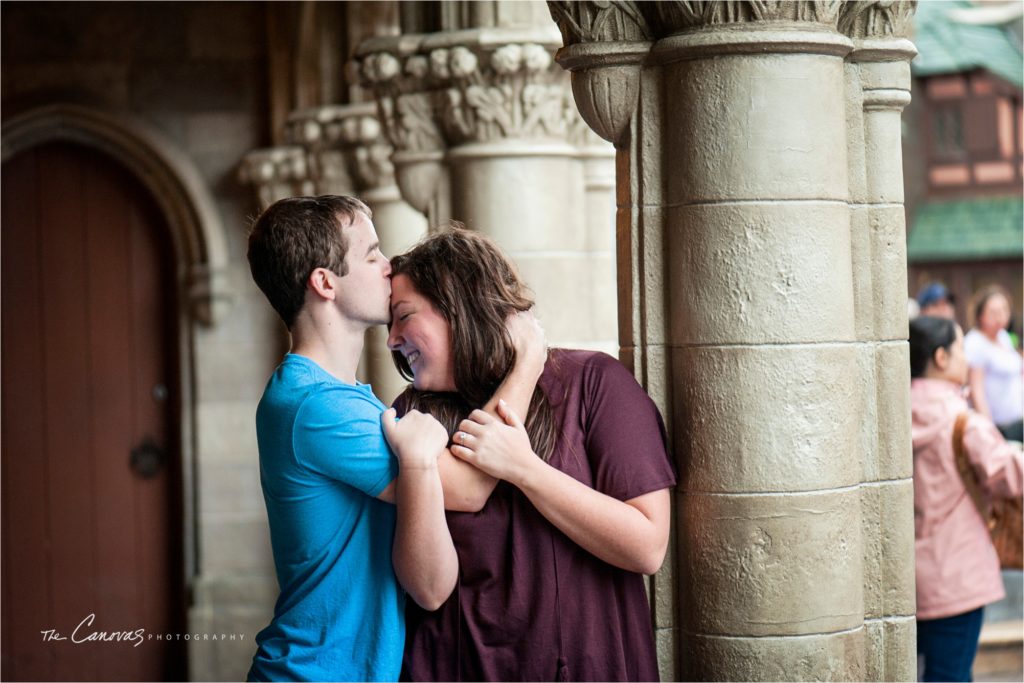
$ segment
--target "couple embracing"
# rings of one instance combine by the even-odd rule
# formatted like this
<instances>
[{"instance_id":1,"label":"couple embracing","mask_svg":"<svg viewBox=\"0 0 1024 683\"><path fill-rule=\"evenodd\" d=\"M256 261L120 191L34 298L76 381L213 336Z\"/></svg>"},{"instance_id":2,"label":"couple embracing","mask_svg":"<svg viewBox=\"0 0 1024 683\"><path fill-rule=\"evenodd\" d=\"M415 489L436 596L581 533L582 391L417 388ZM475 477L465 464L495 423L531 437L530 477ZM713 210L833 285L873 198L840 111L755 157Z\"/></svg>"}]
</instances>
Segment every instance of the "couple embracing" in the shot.
<instances>
[{"instance_id":1,"label":"couple embracing","mask_svg":"<svg viewBox=\"0 0 1024 683\"><path fill-rule=\"evenodd\" d=\"M389 260L381 253L368 206L350 196L293 197L273 204L254 222L248 254L253 277L291 332L292 348L270 378L256 415L261 477L280 592L271 624L259 633L249 680L487 680L658 680L658 670L643 576L659 569L667 548L674 469L666 453L664 428L659 412L628 371L612 357L596 352L546 348L542 331L530 312L533 302L509 261L489 239L465 229L449 229L430 235L406 253ZM398 369L412 384L388 409L355 377L366 328L389 324L388 342Z\"/></svg>"}]
</instances>

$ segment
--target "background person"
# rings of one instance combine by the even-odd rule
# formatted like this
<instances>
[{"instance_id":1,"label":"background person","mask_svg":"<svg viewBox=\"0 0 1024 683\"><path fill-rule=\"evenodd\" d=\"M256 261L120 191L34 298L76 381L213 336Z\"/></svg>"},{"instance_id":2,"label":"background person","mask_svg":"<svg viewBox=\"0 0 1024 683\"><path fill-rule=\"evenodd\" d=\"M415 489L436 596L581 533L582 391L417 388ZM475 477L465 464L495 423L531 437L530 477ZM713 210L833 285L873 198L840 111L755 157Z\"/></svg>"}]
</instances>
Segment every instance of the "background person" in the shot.
<instances>
[{"instance_id":1,"label":"background person","mask_svg":"<svg viewBox=\"0 0 1024 683\"><path fill-rule=\"evenodd\" d=\"M969 366L970 399L976 411L991 418L1006 439L1024 442L1024 383L1022 379L1024 364L1006 329L1010 319L1010 296L999 286L990 286L980 291L976 296L973 308L975 327L965 337L965 350Z\"/></svg>"},{"instance_id":2,"label":"background person","mask_svg":"<svg viewBox=\"0 0 1024 683\"><path fill-rule=\"evenodd\" d=\"M410 604L403 676L415 680L658 680L658 671L651 620L642 574L656 572L664 557L669 534L670 489L677 479L665 449L664 427L655 405L619 361L598 352L552 349L523 425L518 410L500 406L501 420L475 409L502 379L516 357L501 324L512 312L530 309L532 302L513 268L492 242L475 232L455 229L432 235L393 261L392 320L389 342L400 371L414 383L395 401L400 413L414 407L434 414L456 437L451 452L500 480L484 507L476 514L448 513L448 522L459 558L461 572L453 595L433 614Z\"/></svg>"},{"instance_id":3,"label":"background person","mask_svg":"<svg viewBox=\"0 0 1024 683\"><path fill-rule=\"evenodd\" d=\"M923 681L969 681L981 629L984 606L1005 597L998 558L985 523L962 481L954 455L953 432L958 415L969 411L961 393L968 372L961 329L951 320L934 317L920 317L910 323L911 391L917 605L917 650L924 658ZM984 496L1013 498L1022 492L1022 456L1020 451L1005 441L988 418L972 411L963 430L963 448Z\"/></svg>"},{"instance_id":4,"label":"background person","mask_svg":"<svg viewBox=\"0 0 1024 683\"><path fill-rule=\"evenodd\" d=\"M917 296L918 310L918 315L940 317L951 319L955 319L955 297L951 294L946 286L939 282L932 282L921 289Z\"/></svg>"}]
</instances>

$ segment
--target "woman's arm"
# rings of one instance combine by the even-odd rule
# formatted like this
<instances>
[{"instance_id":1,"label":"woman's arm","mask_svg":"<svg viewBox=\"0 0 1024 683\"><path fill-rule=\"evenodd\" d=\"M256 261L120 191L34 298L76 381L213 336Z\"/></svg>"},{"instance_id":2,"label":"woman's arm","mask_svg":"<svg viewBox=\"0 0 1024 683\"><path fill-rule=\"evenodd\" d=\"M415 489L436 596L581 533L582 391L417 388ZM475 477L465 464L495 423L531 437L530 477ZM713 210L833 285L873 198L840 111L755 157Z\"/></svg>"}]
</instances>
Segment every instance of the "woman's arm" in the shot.
<instances>
[{"instance_id":1,"label":"woman's arm","mask_svg":"<svg viewBox=\"0 0 1024 683\"><path fill-rule=\"evenodd\" d=\"M970 392L970 399L975 411L991 419L991 414L986 399L984 385L984 369L980 367L971 367L968 372L968 385Z\"/></svg>"},{"instance_id":2,"label":"woman's arm","mask_svg":"<svg viewBox=\"0 0 1024 683\"><path fill-rule=\"evenodd\" d=\"M547 354L543 329L531 312L523 312L510 317L508 327L516 349L516 364L482 410L493 416L498 416L498 401L502 400L522 414L527 414L536 384L543 370ZM453 456L446 449L438 458L437 465L444 493L445 508L453 511L476 512L484 507L498 480L485 472Z\"/></svg>"},{"instance_id":3,"label":"woman's arm","mask_svg":"<svg viewBox=\"0 0 1024 683\"><path fill-rule=\"evenodd\" d=\"M1005 440L990 419L977 415L971 415L964 430L963 439L964 450L977 475L979 484L988 495L994 498L1007 498L1021 496L1024 489L1024 457L1019 447Z\"/></svg>"},{"instance_id":4,"label":"woman's arm","mask_svg":"<svg viewBox=\"0 0 1024 683\"><path fill-rule=\"evenodd\" d=\"M499 406L501 421L481 411L476 411L460 425L452 454L497 478L506 480L519 488L548 520L579 545L600 559L625 570L648 574L654 574L662 564L667 547L670 524L670 495L668 489L654 491L626 501L621 501L598 491L543 462L532 450L526 430L515 411L502 401Z\"/></svg>"},{"instance_id":5,"label":"woman's arm","mask_svg":"<svg viewBox=\"0 0 1024 683\"><path fill-rule=\"evenodd\" d=\"M437 464L439 453L446 452L447 431L431 416L413 410L396 422L394 408L382 413L381 421L386 438L399 459L399 474L389 487L393 486L397 516L392 559L396 577L412 598L425 610L436 610L450 595L456 584L458 573L458 558L446 523L441 485Z\"/></svg>"}]
</instances>

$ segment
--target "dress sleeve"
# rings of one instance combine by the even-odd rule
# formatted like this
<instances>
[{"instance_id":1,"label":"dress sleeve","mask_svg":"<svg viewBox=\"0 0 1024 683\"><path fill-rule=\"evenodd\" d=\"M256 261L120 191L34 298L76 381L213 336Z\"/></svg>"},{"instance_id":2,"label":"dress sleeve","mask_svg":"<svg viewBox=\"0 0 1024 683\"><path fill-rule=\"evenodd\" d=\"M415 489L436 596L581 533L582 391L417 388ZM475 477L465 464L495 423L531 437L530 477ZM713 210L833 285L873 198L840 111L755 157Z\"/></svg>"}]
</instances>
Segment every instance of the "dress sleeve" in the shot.
<instances>
[{"instance_id":1,"label":"dress sleeve","mask_svg":"<svg viewBox=\"0 0 1024 683\"><path fill-rule=\"evenodd\" d=\"M986 351L986 343L980 338L980 334L973 330L964 337L964 349L969 367L985 369L987 364L988 358Z\"/></svg>"},{"instance_id":2,"label":"dress sleeve","mask_svg":"<svg viewBox=\"0 0 1024 683\"><path fill-rule=\"evenodd\" d=\"M299 464L328 478L346 483L371 496L377 496L398 474L398 461L388 447L380 422L382 407L363 395L343 388L331 388L316 392L306 399L297 414L294 441L294 453Z\"/></svg>"},{"instance_id":3,"label":"dress sleeve","mask_svg":"<svg viewBox=\"0 0 1024 683\"><path fill-rule=\"evenodd\" d=\"M674 486L676 482L675 468L667 453L665 427L658 409L626 368L611 356L601 353L594 355L587 365L584 381L584 418L585 446L597 490L620 500L628 500L650 492Z\"/></svg>"},{"instance_id":4,"label":"dress sleeve","mask_svg":"<svg viewBox=\"0 0 1024 683\"><path fill-rule=\"evenodd\" d=\"M1006 441L991 421L982 415L971 413L964 431L964 449L977 476L982 489L992 498L1006 498L1020 496L1024 487L1024 456L1018 446Z\"/></svg>"}]
</instances>

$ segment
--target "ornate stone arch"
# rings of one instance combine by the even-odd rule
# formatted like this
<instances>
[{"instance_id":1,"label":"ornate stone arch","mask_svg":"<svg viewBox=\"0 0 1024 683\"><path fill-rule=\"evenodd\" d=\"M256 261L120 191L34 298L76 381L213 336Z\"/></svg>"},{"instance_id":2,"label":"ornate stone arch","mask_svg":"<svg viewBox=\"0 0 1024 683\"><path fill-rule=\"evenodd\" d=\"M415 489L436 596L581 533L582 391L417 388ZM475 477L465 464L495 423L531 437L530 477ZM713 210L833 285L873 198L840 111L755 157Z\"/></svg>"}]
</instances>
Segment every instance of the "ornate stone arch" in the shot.
<instances>
[{"instance_id":1,"label":"ornate stone arch","mask_svg":"<svg viewBox=\"0 0 1024 683\"><path fill-rule=\"evenodd\" d=\"M51 141L71 141L97 149L125 165L149 190L168 223L175 251L179 292L184 296L185 313L193 320L209 325L217 321L231 300L226 278L228 259L227 239L215 204L197 170L189 158L158 132L137 118L122 113L74 104L51 104L22 113L3 123L0 139L0 161L4 162L23 150Z\"/></svg>"}]
</instances>

